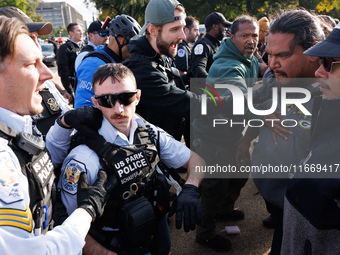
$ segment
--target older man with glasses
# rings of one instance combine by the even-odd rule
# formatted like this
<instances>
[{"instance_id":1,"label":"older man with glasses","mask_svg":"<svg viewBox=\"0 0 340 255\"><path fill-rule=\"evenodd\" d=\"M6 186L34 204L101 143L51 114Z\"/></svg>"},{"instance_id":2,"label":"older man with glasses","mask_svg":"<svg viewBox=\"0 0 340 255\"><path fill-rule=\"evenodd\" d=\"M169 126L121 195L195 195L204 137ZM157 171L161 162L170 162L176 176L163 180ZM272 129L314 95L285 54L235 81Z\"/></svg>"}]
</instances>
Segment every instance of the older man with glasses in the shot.
<instances>
[{"instance_id":1,"label":"older man with glasses","mask_svg":"<svg viewBox=\"0 0 340 255\"><path fill-rule=\"evenodd\" d=\"M319 58L305 55L302 53L314 44L324 39L324 35L320 25L310 13L304 10L287 10L275 17L269 28L266 50L268 54L268 62L271 72L275 75L275 79L263 79L264 86L260 90L261 97L266 99L266 93L262 93L269 88L277 87L280 92L283 87L294 87L303 88L309 91L312 97L304 106L308 111L312 112L313 104L313 95L318 93L318 88L312 79L319 65ZM252 140L259 136L259 141L255 144L251 162L252 166L270 165L271 167L297 165L303 155L307 152L310 139L311 121L312 116L304 114L295 104L281 106L281 99L279 99L278 110L287 114L280 113L276 115L265 116L265 120L275 119L280 121L273 121L274 131L271 125L248 129L237 152L238 164L250 164L249 148ZM280 254L282 235L282 224L284 195L289 181L288 174L280 173L252 173L254 183L265 200L267 209L272 216L275 223L275 227L271 250L271 255ZM274 101L270 95L269 99L263 101L261 105L262 109L269 109ZM280 123L293 120L298 123L295 127L283 128ZM305 96L300 93L289 93L288 98L300 99ZM273 135L273 131L278 132L279 136Z\"/></svg>"},{"instance_id":2,"label":"older man with glasses","mask_svg":"<svg viewBox=\"0 0 340 255\"><path fill-rule=\"evenodd\" d=\"M307 55L315 57L320 57L320 67L315 71L315 76L319 78L319 83L320 91L324 94L314 104L311 136L310 149L301 162L302 173L297 173L288 185L285 202L284 215L284 220L283 245L280 254L339 254L340 250L340 208L339 204L340 196L339 166L340 162L340 123L339 119L340 113L340 85L339 81L340 75L340 24L329 35L326 40L317 44L303 53ZM315 171L309 166L315 166ZM311 169L309 175L307 169Z\"/></svg>"}]
</instances>

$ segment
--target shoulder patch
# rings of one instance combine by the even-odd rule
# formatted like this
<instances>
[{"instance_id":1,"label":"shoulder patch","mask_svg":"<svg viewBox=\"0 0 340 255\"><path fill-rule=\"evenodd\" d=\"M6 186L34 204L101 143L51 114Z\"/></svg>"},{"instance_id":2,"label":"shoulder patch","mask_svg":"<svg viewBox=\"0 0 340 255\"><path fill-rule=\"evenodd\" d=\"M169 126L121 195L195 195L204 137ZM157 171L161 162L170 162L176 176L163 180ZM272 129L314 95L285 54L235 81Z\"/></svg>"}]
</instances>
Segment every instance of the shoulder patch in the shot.
<instances>
[{"instance_id":1,"label":"shoulder patch","mask_svg":"<svg viewBox=\"0 0 340 255\"><path fill-rule=\"evenodd\" d=\"M62 189L67 192L73 195L76 194L78 182L81 172L86 172L86 168L84 164L75 160L76 159L71 159L67 164L64 172L62 178Z\"/></svg>"},{"instance_id":2,"label":"shoulder patch","mask_svg":"<svg viewBox=\"0 0 340 255\"><path fill-rule=\"evenodd\" d=\"M177 52L178 57L182 58L183 57L185 56L185 50L183 49L178 49L178 54Z\"/></svg>"},{"instance_id":3,"label":"shoulder patch","mask_svg":"<svg viewBox=\"0 0 340 255\"><path fill-rule=\"evenodd\" d=\"M202 44L198 44L194 49L194 54L197 55L201 55L203 52L203 48L204 48Z\"/></svg>"},{"instance_id":4,"label":"shoulder patch","mask_svg":"<svg viewBox=\"0 0 340 255\"><path fill-rule=\"evenodd\" d=\"M23 199L23 196L21 190L20 192L19 183L19 178L18 174L15 169L11 158L9 154L5 152L6 153L0 153L0 197L3 202L7 204L19 201Z\"/></svg>"}]
</instances>

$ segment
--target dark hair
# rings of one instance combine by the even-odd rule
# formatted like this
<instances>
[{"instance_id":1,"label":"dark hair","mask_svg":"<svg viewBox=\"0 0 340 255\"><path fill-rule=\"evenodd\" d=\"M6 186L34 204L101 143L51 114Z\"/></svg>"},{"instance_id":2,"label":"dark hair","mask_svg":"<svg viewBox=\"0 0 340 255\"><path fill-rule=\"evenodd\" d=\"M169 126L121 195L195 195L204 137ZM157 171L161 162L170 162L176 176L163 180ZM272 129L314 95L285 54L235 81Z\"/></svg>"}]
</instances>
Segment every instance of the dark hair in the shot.
<instances>
[{"instance_id":1,"label":"dark hair","mask_svg":"<svg viewBox=\"0 0 340 255\"><path fill-rule=\"evenodd\" d=\"M12 59L15 55L16 54L15 49L15 42L18 35L22 33L29 35L29 32L25 24L16 18L9 18L5 16L0 16L0 36L1 40L0 47L0 72L4 71L5 67L3 64L4 61L8 56Z\"/></svg>"},{"instance_id":2,"label":"dark hair","mask_svg":"<svg viewBox=\"0 0 340 255\"><path fill-rule=\"evenodd\" d=\"M70 23L67 27L68 34L71 30L73 32L75 26L80 25L77 23Z\"/></svg>"},{"instance_id":3,"label":"dark hair","mask_svg":"<svg viewBox=\"0 0 340 255\"><path fill-rule=\"evenodd\" d=\"M191 16L187 16L185 19L186 24L185 27L186 29L187 27L190 31L192 27L194 22L197 22L199 25L199 22L196 18Z\"/></svg>"},{"instance_id":4,"label":"dark hair","mask_svg":"<svg viewBox=\"0 0 340 255\"><path fill-rule=\"evenodd\" d=\"M333 28L337 25L337 24L333 18L331 16L327 15L320 15L321 18Z\"/></svg>"},{"instance_id":5,"label":"dark hair","mask_svg":"<svg viewBox=\"0 0 340 255\"><path fill-rule=\"evenodd\" d=\"M243 15L241 16L236 18L233 22L231 28L230 33L234 35L238 32L239 28L239 24L246 23L252 23L256 24L257 27L258 25L256 18L248 15Z\"/></svg>"},{"instance_id":6,"label":"dark hair","mask_svg":"<svg viewBox=\"0 0 340 255\"><path fill-rule=\"evenodd\" d=\"M275 34L276 33L289 33L295 35L293 40L296 44L301 46L305 50L311 47L315 42L319 42L324 40L324 33L321 28L320 23L312 14L305 10L301 9L293 9L295 10L284 11L273 18L273 22L271 24L269 29L269 33Z\"/></svg>"},{"instance_id":7,"label":"dark hair","mask_svg":"<svg viewBox=\"0 0 340 255\"><path fill-rule=\"evenodd\" d=\"M123 79L127 77L131 77L136 87L136 81L134 75L131 70L127 67L120 63L110 63L99 67L96 71L93 76L92 83L93 91L94 91L97 85L101 85L106 79L110 77L112 78L112 82L115 83L115 79L116 80L120 82L119 78Z\"/></svg>"}]
</instances>

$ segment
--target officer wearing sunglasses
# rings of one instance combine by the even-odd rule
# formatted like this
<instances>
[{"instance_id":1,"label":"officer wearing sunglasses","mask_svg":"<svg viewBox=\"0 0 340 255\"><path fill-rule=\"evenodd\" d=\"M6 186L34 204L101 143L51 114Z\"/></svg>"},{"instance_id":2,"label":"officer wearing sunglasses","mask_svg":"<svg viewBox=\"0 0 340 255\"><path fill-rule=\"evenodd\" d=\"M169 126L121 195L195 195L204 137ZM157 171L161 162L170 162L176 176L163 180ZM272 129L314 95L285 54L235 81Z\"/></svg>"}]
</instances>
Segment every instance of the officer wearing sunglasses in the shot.
<instances>
[{"instance_id":1,"label":"officer wearing sunglasses","mask_svg":"<svg viewBox=\"0 0 340 255\"><path fill-rule=\"evenodd\" d=\"M90 25L88 29L87 44L85 47L83 47L81 51L77 57L75 63L75 68L76 72L79 65L85 56L90 52L94 51L97 47L99 45L104 45L108 43L108 38L109 34L108 29L102 29L102 22L98 20L97 21L93 21Z\"/></svg>"},{"instance_id":2,"label":"officer wearing sunglasses","mask_svg":"<svg viewBox=\"0 0 340 255\"><path fill-rule=\"evenodd\" d=\"M340 237L339 226L340 228L340 212L339 205L340 191L339 169L335 170L340 162L339 158L340 152L340 123L339 119L340 113L340 85L339 81L340 75L340 25L337 25L324 41L320 42L303 53L303 54L320 58L320 66L315 73L316 77L320 78L319 87L324 96L314 103L311 141L309 146L310 150L302 161L302 167L306 169L310 165L322 166L324 170L307 176L310 178L302 178L306 175L297 175L296 178L292 179L287 187L284 216L285 228L283 239L284 246L282 246L281 254L301 254L307 251L308 254L336 254L340 249L340 245L338 241ZM305 242L308 238L309 242Z\"/></svg>"},{"instance_id":3,"label":"officer wearing sunglasses","mask_svg":"<svg viewBox=\"0 0 340 255\"><path fill-rule=\"evenodd\" d=\"M61 176L59 186L62 190L62 199L70 215L76 207L77 185L76 181L81 172L87 172L89 185L95 182L99 169L103 168L114 172L119 184L111 195L111 199L107 205L103 217L92 225L92 229L87 237L83 253L90 254L90 249L96 249L105 251L110 250L114 252L134 254L168 254L170 250L170 239L168 225L165 217L166 213L159 215L159 203L163 204L168 196L163 197L158 195L161 191L150 185L161 177L155 172L157 163L159 159L167 166L176 169L180 167L188 168L188 178L177 199L176 216L176 227L181 229L183 213L185 231L194 230L200 218L200 207L198 187L201 181L201 173L195 173L195 166L204 166L204 161L183 144L176 140L161 129L147 122L134 113L141 97L141 91L137 89L135 78L131 70L121 64L110 63L99 67L93 77L93 89L94 95L92 99L94 106L102 112L103 118L101 127L97 132L104 137L106 145L98 146L96 135L93 142L76 146L65 159L61 169ZM100 152L103 147L110 157L103 158ZM127 224L125 220L136 219ZM165 189L169 189L166 181ZM135 224L139 224L137 228L133 228ZM111 143L110 147L106 147L108 143ZM152 194L151 198L146 194ZM157 196L156 201L152 198ZM123 211L125 216L120 215ZM104 161L109 162L108 166ZM99 149L95 149L93 145Z\"/></svg>"}]
</instances>

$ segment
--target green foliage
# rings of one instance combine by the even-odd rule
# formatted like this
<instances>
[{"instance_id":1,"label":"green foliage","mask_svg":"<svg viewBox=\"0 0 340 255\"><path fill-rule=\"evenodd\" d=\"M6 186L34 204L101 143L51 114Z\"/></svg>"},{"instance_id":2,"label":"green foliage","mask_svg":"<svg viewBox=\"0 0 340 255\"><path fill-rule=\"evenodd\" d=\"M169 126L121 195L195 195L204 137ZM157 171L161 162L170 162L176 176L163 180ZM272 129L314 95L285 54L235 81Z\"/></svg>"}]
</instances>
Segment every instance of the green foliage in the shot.
<instances>
[{"instance_id":1,"label":"green foliage","mask_svg":"<svg viewBox=\"0 0 340 255\"><path fill-rule=\"evenodd\" d=\"M11 6L16 7L20 9L25 12L26 12L27 0L4 0L0 1L0 8L3 7Z\"/></svg>"},{"instance_id":2,"label":"green foliage","mask_svg":"<svg viewBox=\"0 0 340 255\"><path fill-rule=\"evenodd\" d=\"M130 15L131 16L140 22L140 20L144 15L145 10L147 3L151 0L84 0L85 3L88 4L92 2L100 12L99 19L104 21L107 16L113 18L117 15L124 14Z\"/></svg>"},{"instance_id":3,"label":"green foliage","mask_svg":"<svg viewBox=\"0 0 340 255\"><path fill-rule=\"evenodd\" d=\"M39 3L39 0L2 0L0 3L0 8L3 7L11 6L19 8L21 10L29 16L32 20L36 22L43 21L43 16L41 15L37 16L35 12L36 9Z\"/></svg>"},{"instance_id":4,"label":"green foliage","mask_svg":"<svg viewBox=\"0 0 340 255\"><path fill-rule=\"evenodd\" d=\"M340 17L340 0L230 0L226 1L216 0L179 0L185 7L187 15L191 15L195 17L203 24L206 16L212 12L217 11L223 13L227 19L233 21L238 15L247 14L254 16L258 19L264 16L270 16L283 9L298 7L302 7L308 10L314 11L319 14L326 14L335 17ZM150 0L83 0L85 4L94 3L100 14L98 18L103 21L107 16L114 18L116 15L125 14L132 16L142 25L144 24L144 15L146 6ZM0 7L11 6L15 6L22 10L34 21L42 21L44 17L35 15L35 10L40 0L0 0ZM54 28L51 36L67 36L66 28Z\"/></svg>"}]
</instances>

